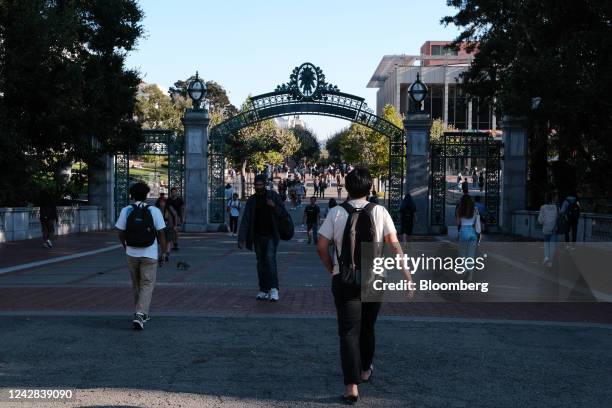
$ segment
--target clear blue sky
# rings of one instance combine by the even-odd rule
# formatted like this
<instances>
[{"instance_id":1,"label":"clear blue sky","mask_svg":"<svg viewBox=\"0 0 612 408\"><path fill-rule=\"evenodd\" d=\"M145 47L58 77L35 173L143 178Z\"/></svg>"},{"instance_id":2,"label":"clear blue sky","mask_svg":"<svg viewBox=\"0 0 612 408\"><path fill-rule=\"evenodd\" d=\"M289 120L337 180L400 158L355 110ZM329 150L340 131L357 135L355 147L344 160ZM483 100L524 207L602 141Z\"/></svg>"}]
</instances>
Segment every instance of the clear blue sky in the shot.
<instances>
[{"instance_id":1,"label":"clear blue sky","mask_svg":"<svg viewBox=\"0 0 612 408\"><path fill-rule=\"evenodd\" d=\"M140 71L145 81L167 88L179 79L185 79L197 70L204 79L217 81L226 89L233 104L239 107L247 96L272 91L279 84L286 82L293 68L307 61L321 67L328 81L338 86L341 91L365 97L369 107L376 108L376 89L365 88L383 54L418 54L421 44L427 40L452 40L457 34L456 28L439 25L440 18L454 13L454 9L447 7L444 0L421 1L409 0L398 1L384 0L371 1L351 0L317 0L298 2L288 0L252 1L141 0L140 4L145 13L144 26L146 34L139 42L137 49L128 56L127 65ZM304 116L307 125L314 130L321 141L334 132L350 123L339 119L310 116Z\"/></svg>"}]
</instances>

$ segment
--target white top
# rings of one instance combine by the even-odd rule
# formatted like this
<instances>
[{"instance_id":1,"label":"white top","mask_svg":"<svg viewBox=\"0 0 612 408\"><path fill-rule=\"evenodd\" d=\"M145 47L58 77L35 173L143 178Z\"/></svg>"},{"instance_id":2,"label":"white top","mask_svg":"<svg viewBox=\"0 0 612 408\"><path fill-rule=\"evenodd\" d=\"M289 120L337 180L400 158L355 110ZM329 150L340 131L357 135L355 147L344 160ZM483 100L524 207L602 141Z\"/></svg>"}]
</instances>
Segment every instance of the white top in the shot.
<instances>
[{"instance_id":1,"label":"white top","mask_svg":"<svg viewBox=\"0 0 612 408\"><path fill-rule=\"evenodd\" d=\"M559 210L557 206L553 204L546 204L541 206L539 211L538 220L543 226L543 234L549 235L553 233L555 229L559 212Z\"/></svg>"},{"instance_id":2,"label":"white top","mask_svg":"<svg viewBox=\"0 0 612 408\"><path fill-rule=\"evenodd\" d=\"M332 241L336 249L342 249L342 244L344 231L349 213L339 205L330 210L318 231L319 234ZM381 205L376 205L373 211L373 217L375 225L375 242L384 242L384 237L392 233L396 233L396 229L392 219L386 208ZM369 202L364 199L359 200L352 200L348 203L355 208L364 208ZM334 266L332 274L335 275L339 273L336 254L334 253L332 256Z\"/></svg>"},{"instance_id":3,"label":"white top","mask_svg":"<svg viewBox=\"0 0 612 408\"><path fill-rule=\"evenodd\" d=\"M227 200L231 199L234 193L234 191L233 187L229 187L231 188L225 188L224 193L225 191L225 196L226 200Z\"/></svg>"},{"instance_id":4,"label":"white top","mask_svg":"<svg viewBox=\"0 0 612 408\"><path fill-rule=\"evenodd\" d=\"M240 200L229 199L228 204L229 208L230 206L230 216L234 217L238 217L240 214Z\"/></svg>"},{"instance_id":5,"label":"white top","mask_svg":"<svg viewBox=\"0 0 612 408\"><path fill-rule=\"evenodd\" d=\"M133 257L142 257L151 258L157 260L158 256L157 239L154 242L151 246L145 248L141 248L126 246L126 255ZM157 231L162 230L166 226L161 212L156 206L149 206L148 208L153 218L154 226ZM123 208L115 225L116 228L125 232L126 228L127 218L129 214L133 209L131 205ZM133 204L140 206L145 204L143 202L138 201Z\"/></svg>"}]
</instances>

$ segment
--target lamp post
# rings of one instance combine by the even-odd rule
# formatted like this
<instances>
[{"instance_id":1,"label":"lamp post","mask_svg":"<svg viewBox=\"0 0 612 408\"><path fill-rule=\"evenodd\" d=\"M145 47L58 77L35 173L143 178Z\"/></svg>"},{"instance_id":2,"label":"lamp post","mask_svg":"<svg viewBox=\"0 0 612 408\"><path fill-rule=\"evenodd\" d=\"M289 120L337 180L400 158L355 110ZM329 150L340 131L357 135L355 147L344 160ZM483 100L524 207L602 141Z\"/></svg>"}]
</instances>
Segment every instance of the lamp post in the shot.
<instances>
[{"instance_id":1,"label":"lamp post","mask_svg":"<svg viewBox=\"0 0 612 408\"><path fill-rule=\"evenodd\" d=\"M206 86L203 81L199 79L198 72L196 71L195 79L189 83L187 91L189 96L192 100L193 105L193 109L197 111L201 109L201 102L205 94L206 90Z\"/></svg>"},{"instance_id":2,"label":"lamp post","mask_svg":"<svg viewBox=\"0 0 612 408\"><path fill-rule=\"evenodd\" d=\"M413 112L420 112L422 109L422 103L426 97L428 92L428 88L420 79L420 75L421 74L417 73L416 81L411 84L408 90L408 92L411 98L415 103L413 107Z\"/></svg>"}]
</instances>

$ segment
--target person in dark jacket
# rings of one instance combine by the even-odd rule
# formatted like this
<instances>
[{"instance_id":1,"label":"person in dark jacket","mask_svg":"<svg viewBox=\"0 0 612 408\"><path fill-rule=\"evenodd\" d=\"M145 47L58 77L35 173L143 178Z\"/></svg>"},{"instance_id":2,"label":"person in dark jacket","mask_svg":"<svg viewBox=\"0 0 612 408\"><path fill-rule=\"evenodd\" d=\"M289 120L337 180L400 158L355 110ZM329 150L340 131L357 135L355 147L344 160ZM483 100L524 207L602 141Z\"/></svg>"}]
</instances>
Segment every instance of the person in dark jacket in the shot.
<instances>
[{"instance_id":1,"label":"person in dark jacket","mask_svg":"<svg viewBox=\"0 0 612 408\"><path fill-rule=\"evenodd\" d=\"M404 197L402 201L399 209L400 213L401 226L400 235L406 242L412 234L416 212L416 206L409 192Z\"/></svg>"},{"instance_id":2,"label":"person in dark jacket","mask_svg":"<svg viewBox=\"0 0 612 408\"><path fill-rule=\"evenodd\" d=\"M256 175L254 182L255 193L247 200L239 229L238 242L238 247L254 250L256 255L259 286L258 300L268 300L279 301L278 280L276 258L276 251L280 239L278 226L279 218L289 216L278 193L266 189L266 180L264 175Z\"/></svg>"},{"instance_id":3,"label":"person in dark jacket","mask_svg":"<svg viewBox=\"0 0 612 408\"><path fill-rule=\"evenodd\" d=\"M57 208L55 202L50 194L46 192L42 194L40 206L40 211L39 215L42 232L43 246L47 248L52 248L51 237L54 231L54 227L58 219Z\"/></svg>"}]
</instances>

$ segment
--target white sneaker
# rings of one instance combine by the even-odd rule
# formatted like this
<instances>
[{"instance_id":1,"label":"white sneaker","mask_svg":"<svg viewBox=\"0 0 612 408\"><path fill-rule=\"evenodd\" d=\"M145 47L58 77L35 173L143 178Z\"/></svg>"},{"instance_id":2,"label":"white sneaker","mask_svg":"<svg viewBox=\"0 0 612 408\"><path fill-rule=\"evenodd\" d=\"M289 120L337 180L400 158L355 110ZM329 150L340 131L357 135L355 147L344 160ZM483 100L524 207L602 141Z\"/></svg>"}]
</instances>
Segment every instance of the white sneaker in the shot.
<instances>
[{"instance_id":1,"label":"white sneaker","mask_svg":"<svg viewBox=\"0 0 612 408\"><path fill-rule=\"evenodd\" d=\"M257 294L256 300L268 300L269 298L269 294L265 292L261 291Z\"/></svg>"},{"instance_id":2,"label":"white sneaker","mask_svg":"<svg viewBox=\"0 0 612 408\"><path fill-rule=\"evenodd\" d=\"M549 261L550 260L546 257L545 257L542 263L545 264L547 264Z\"/></svg>"},{"instance_id":3,"label":"white sneaker","mask_svg":"<svg viewBox=\"0 0 612 408\"><path fill-rule=\"evenodd\" d=\"M269 298L270 300L275 302L279 300L279 296L278 289L274 288L273 287L270 291Z\"/></svg>"},{"instance_id":4,"label":"white sneaker","mask_svg":"<svg viewBox=\"0 0 612 408\"><path fill-rule=\"evenodd\" d=\"M54 247L52 245L52 243L49 238L46 242L49 248L50 248Z\"/></svg>"}]
</instances>

